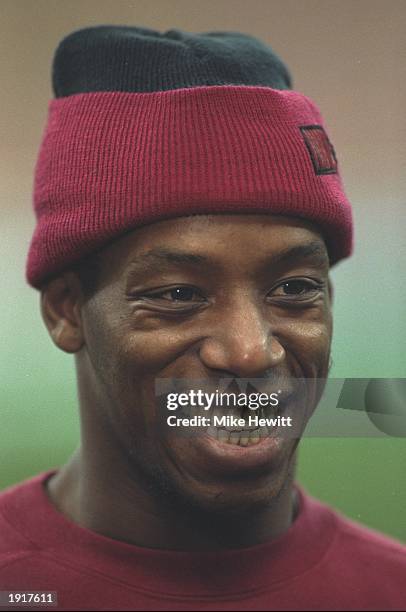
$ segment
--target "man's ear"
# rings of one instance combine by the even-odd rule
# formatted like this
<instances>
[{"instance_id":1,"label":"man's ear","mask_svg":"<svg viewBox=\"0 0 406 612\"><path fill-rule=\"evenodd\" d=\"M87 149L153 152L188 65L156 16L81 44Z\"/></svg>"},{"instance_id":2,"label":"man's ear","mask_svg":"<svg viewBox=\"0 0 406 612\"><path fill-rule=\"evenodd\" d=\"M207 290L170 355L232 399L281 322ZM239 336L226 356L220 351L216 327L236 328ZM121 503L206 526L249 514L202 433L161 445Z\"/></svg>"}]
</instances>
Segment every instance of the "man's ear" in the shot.
<instances>
[{"instance_id":1,"label":"man's ear","mask_svg":"<svg viewBox=\"0 0 406 612\"><path fill-rule=\"evenodd\" d=\"M84 344L84 340L80 310L82 294L79 278L72 272L67 272L50 281L41 291L41 313L46 326L53 341L57 347L66 352L71 353L75 353L79 351Z\"/></svg>"}]
</instances>

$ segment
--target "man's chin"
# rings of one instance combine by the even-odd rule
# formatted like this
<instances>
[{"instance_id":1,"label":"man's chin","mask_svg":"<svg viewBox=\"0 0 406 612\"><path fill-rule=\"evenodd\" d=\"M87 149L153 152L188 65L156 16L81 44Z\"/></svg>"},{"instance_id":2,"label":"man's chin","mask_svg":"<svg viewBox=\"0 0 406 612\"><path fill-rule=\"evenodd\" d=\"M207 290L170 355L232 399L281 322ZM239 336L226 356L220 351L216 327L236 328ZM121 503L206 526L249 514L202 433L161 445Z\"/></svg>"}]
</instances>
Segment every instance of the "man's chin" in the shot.
<instances>
[{"instance_id":1,"label":"man's chin","mask_svg":"<svg viewBox=\"0 0 406 612\"><path fill-rule=\"evenodd\" d=\"M227 514L231 516L241 516L266 508L275 501L285 487L291 480L290 475L293 471L295 451L298 442L291 440L275 440L265 439L251 447L242 447L230 445L199 436L199 444L194 440L194 456L186 460L187 453L174 453L174 466L178 463L176 456L181 458L181 468L168 471L166 475L166 500L176 504L185 505L200 513ZM200 457L199 463L195 464L197 453Z\"/></svg>"}]
</instances>

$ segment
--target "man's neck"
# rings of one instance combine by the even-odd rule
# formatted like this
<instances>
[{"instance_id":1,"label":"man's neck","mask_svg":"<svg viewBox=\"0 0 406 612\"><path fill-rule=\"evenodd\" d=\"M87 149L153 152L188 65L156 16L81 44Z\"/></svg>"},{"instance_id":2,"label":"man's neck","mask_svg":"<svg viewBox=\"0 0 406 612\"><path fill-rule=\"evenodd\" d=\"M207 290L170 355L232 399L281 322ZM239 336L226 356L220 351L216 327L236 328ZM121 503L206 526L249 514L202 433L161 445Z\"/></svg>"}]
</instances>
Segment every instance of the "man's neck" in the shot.
<instances>
[{"instance_id":1,"label":"man's neck","mask_svg":"<svg viewBox=\"0 0 406 612\"><path fill-rule=\"evenodd\" d=\"M200 551L253 546L277 538L289 529L297 513L297 502L291 476L285 483L279 495L267 505L245 513L231 512L220 514L200 511L185 503L166 502L164 497L148 493L127 474L125 468L117 472L111 464L107 470L105 466L96 465L84 452L78 450L71 459L47 484L47 494L57 509L69 519L82 527L116 540L143 547L179 550Z\"/></svg>"}]
</instances>

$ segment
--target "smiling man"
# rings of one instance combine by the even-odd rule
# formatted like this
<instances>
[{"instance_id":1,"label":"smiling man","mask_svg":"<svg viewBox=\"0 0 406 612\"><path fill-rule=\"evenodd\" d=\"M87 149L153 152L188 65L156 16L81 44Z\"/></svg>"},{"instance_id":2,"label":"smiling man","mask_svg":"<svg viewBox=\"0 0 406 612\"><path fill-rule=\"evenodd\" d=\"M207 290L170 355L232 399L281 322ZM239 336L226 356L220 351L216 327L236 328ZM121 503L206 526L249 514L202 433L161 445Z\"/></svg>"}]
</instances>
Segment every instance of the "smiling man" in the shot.
<instances>
[{"instance_id":1,"label":"smiling man","mask_svg":"<svg viewBox=\"0 0 406 612\"><path fill-rule=\"evenodd\" d=\"M105 26L77 31L62 41L55 55L53 74L54 96L36 170L35 197L37 225L28 256L27 280L41 292L41 313L53 342L62 350L75 355L81 422L81 445L66 465L8 489L0 497L0 586L2 591L39 592L44 610L50 592L60 610L402 610L406 605L406 554L402 545L355 524L310 497L293 482L299 436L247 425L246 407L233 411L245 424L207 428L200 435L183 435L175 429L162 427L156 384L159 380L203 381L210 385L223 378L281 387L281 403L274 414L307 417L316 407L329 366L332 331L332 295L329 268L352 252L352 213L341 184L335 153L315 104L291 89L290 74L271 49L250 36L229 32L190 34L176 29L161 33L145 28ZM305 379L307 392L303 414L296 382Z\"/></svg>"}]
</instances>

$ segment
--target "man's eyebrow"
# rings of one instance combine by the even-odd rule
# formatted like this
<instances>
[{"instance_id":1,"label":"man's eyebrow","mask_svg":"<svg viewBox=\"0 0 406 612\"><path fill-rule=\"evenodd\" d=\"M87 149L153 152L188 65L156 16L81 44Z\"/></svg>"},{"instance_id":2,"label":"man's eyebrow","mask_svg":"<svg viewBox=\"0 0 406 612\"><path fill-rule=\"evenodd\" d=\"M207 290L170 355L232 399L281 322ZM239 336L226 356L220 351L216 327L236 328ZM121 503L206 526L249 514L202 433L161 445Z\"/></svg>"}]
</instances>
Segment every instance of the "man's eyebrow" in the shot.
<instances>
[{"instance_id":1,"label":"man's eyebrow","mask_svg":"<svg viewBox=\"0 0 406 612\"><path fill-rule=\"evenodd\" d=\"M161 248L154 248L145 253L139 254L129 265L129 270L134 271L140 270L143 271L158 264L192 264L196 265L208 263L209 259L202 255L176 250Z\"/></svg>"},{"instance_id":2,"label":"man's eyebrow","mask_svg":"<svg viewBox=\"0 0 406 612\"><path fill-rule=\"evenodd\" d=\"M324 244L318 241L313 241L308 243L297 245L289 248L276 254L272 259L272 264L278 264L289 263L290 261L304 259L310 260L314 263L321 266L329 264L329 258L327 250Z\"/></svg>"},{"instance_id":3,"label":"man's eyebrow","mask_svg":"<svg viewBox=\"0 0 406 612\"><path fill-rule=\"evenodd\" d=\"M134 260L129 263L128 270L130 273L135 272L144 272L154 268L158 265L167 264L206 265L215 263L211 259L202 255L183 251L163 248L152 249L137 256ZM269 257L266 260L267 265L279 265L297 260L305 259L310 260L317 265L324 266L328 264L329 260L327 252L323 243L315 241L298 245L288 248Z\"/></svg>"}]
</instances>

